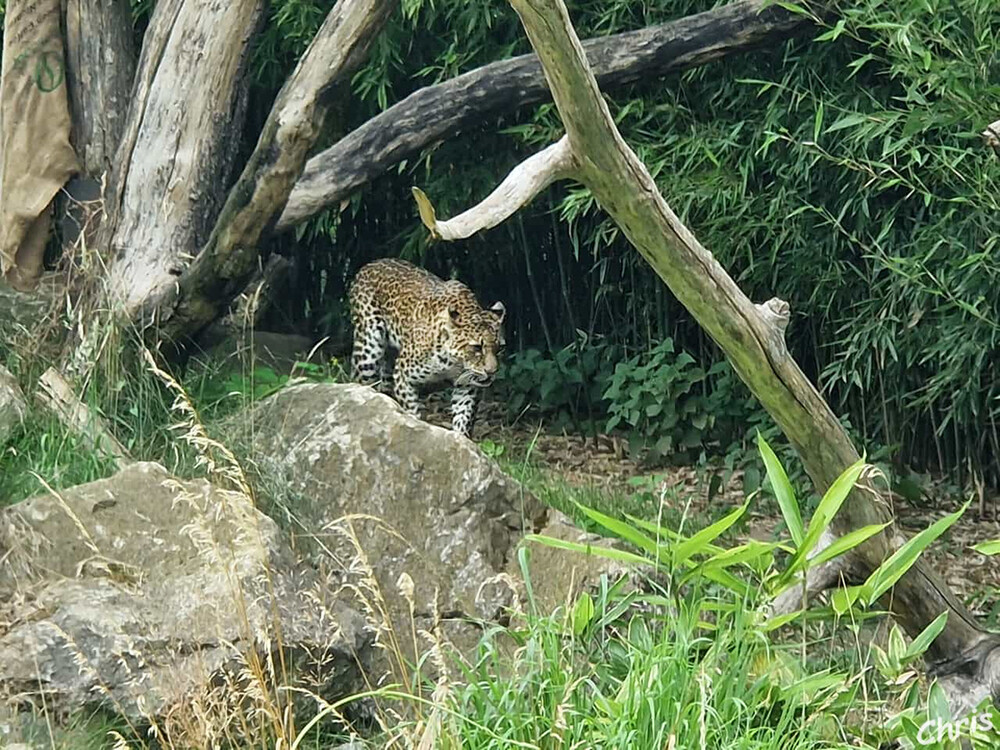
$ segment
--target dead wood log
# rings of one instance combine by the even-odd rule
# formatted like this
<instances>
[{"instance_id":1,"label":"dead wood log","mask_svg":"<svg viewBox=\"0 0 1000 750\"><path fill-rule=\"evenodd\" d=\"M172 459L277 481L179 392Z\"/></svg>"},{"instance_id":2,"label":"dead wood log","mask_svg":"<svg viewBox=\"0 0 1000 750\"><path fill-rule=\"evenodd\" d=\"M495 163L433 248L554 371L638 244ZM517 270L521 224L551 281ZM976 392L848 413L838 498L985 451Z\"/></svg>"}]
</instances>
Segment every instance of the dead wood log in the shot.
<instances>
[{"instance_id":1,"label":"dead wood log","mask_svg":"<svg viewBox=\"0 0 1000 750\"><path fill-rule=\"evenodd\" d=\"M782 429L798 453L815 487L822 493L859 455L834 414L788 353L783 338L788 319L788 304L776 299L754 306L712 255L679 220L659 192L650 173L620 136L561 0L510 0L539 58L565 129L571 153L570 176L584 184L670 289L722 349L737 372ZM925 653L928 665L945 687L956 713L966 712L988 695L1000 702L1000 636L985 632L930 566L920 560L883 600L911 636L920 632L942 612L950 612L946 627ZM864 480L841 508L830 531L837 536L863 526L891 521L886 501ZM863 578L879 566L904 539L891 527L842 558L842 570L848 578ZM496 194L461 215L462 236L497 223ZM447 237L449 223L437 221L429 204L420 211L433 233ZM529 184L518 189L508 183L506 193L524 202L534 196ZM536 160L536 170L519 167L520 181L538 180L543 163ZM507 206L503 211L509 216L517 206ZM835 578L823 576L829 586Z\"/></svg>"},{"instance_id":2,"label":"dead wood log","mask_svg":"<svg viewBox=\"0 0 1000 750\"><path fill-rule=\"evenodd\" d=\"M319 137L331 100L331 92L361 64L380 29L396 6L396 0L338 0L289 79L281 89L253 153L229 196L203 249L177 280L176 287L164 288L146 299L146 305L157 322L157 337L177 341L194 336L215 319L244 288L256 269L259 257L258 240L275 223L303 169L308 153Z\"/></svg>"},{"instance_id":3,"label":"dead wood log","mask_svg":"<svg viewBox=\"0 0 1000 750\"><path fill-rule=\"evenodd\" d=\"M72 121L72 142L84 173L97 180L111 168L124 128L136 65L129 0L106 0L97 3L86 0L65 0L67 73Z\"/></svg>"},{"instance_id":4,"label":"dead wood log","mask_svg":"<svg viewBox=\"0 0 1000 750\"><path fill-rule=\"evenodd\" d=\"M143 301L169 287L208 237L225 195L238 142L232 135L240 131L245 112L246 88L243 84L252 39L264 7L263 0L235 0L225 3L205 3L194 0L162 0L156 3L144 40L124 130L105 197L105 243L113 257L108 280L109 296L114 308L132 316Z\"/></svg>"},{"instance_id":5,"label":"dead wood log","mask_svg":"<svg viewBox=\"0 0 1000 750\"><path fill-rule=\"evenodd\" d=\"M341 200L394 165L422 149L482 121L551 98L537 56L532 54L492 63L442 83L420 89L372 119L308 161L276 226L279 231L292 227ZM585 41L585 52L602 87L610 88L702 65L717 59L775 42L809 26L809 18L774 6L764 9L764 0L742 0L662 25Z\"/></svg>"}]
</instances>

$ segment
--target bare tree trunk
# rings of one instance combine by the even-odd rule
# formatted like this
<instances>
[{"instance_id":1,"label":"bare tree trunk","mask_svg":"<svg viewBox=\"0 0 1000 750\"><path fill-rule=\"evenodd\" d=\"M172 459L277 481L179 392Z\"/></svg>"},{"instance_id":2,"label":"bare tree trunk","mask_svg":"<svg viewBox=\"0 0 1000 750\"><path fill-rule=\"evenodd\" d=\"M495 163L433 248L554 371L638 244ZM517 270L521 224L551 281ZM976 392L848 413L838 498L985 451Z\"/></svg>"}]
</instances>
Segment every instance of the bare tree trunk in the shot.
<instances>
[{"instance_id":1,"label":"bare tree trunk","mask_svg":"<svg viewBox=\"0 0 1000 750\"><path fill-rule=\"evenodd\" d=\"M88 0L64 0L65 4L68 80L73 129L72 141L83 172L97 180L111 168L124 128L136 63L129 3L125 0L105 0L96 3Z\"/></svg>"},{"instance_id":2,"label":"bare tree trunk","mask_svg":"<svg viewBox=\"0 0 1000 750\"><path fill-rule=\"evenodd\" d=\"M257 268L259 256L258 242L265 231L273 227L305 165L308 154L318 138L331 103L331 92L354 72L366 56L374 39L397 4L396 0L338 0L293 73L280 92L250 160L231 192L203 249L173 286L162 286L146 298L147 309L156 316L158 338L177 341L194 336L226 310L230 302L245 288Z\"/></svg>"},{"instance_id":3,"label":"bare tree trunk","mask_svg":"<svg viewBox=\"0 0 1000 750\"><path fill-rule=\"evenodd\" d=\"M194 0L161 0L156 5L144 41L126 123L105 198L107 245L113 257L108 283L113 306L133 316L144 300L169 288L208 237L227 188L245 111L246 93L244 78L252 39L263 10L264 0L235 0L207 3Z\"/></svg>"},{"instance_id":4,"label":"bare tree trunk","mask_svg":"<svg viewBox=\"0 0 1000 750\"><path fill-rule=\"evenodd\" d=\"M82 231L87 248L96 246L101 217L102 182L110 173L124 127L136 65L130 8L127 0L108 0L98 3L81 0L63 0L66 32L67 80L72 127L71 138L82 172L67 183L64 195L57 198L57 216L65 252L72 252Z\"/></svg>"},{"instance_id":5,"label":"bare tree trunk","mask_svg":"<svg viewBox=\"0 0 1000 750\"><path fill-rule=\"evenodd\" d=\"M543 152L548 158L535 158L532 169L523 163L514 185L509 177L488 199L451 221L438 222L428 201L421 201L421 215L436 237L461 238L494 224L528 201L554 176L568 175L585 184L645 259L726 354L736 371L774 418L798 452L816 488L822 493L859 456L847 435L823 399L787 353L783 334L789 318L787 304L777 298L754 306L715 259L682 224L660 194L650 173L620 136L561 0L511 0L541 61L552 94L567 132L563 140ZM930 567L920 561L886 596L885 603L912 636L918 633L943 611L950 612L946 627L926 652L928 663L941 679L957 712L965 713L989 695L1000 701L1000 637L986 633ZM860 526L889 521L888 505L871 487L862 486L849 497L834 521L833 532L839 536ZM843 573L850 579L865 577L904 541L897 531L877 536L848 555ZM813 580L827 586L837 583L838 577L815 575Z\"/></svg>"},{"instance_id":6,"label":"bare tree trunk","mask_svg":"<svg viewBox=\"0 0 1000 750\"><path fill-rule=\"evenodd\" d=\"M349 196L354 191L412 154L484 120L550 98L537 56L532 54L492 63L445 82L420 89L372 119L308 161L276 228L283 231ZM619 86L694 67L785 38L810 24L808 17L773 7L763 9L763 0L739 0L728 5L659 26L588 40L582 45L599 82L604 88Z\"/></svg>"}]
</instances>

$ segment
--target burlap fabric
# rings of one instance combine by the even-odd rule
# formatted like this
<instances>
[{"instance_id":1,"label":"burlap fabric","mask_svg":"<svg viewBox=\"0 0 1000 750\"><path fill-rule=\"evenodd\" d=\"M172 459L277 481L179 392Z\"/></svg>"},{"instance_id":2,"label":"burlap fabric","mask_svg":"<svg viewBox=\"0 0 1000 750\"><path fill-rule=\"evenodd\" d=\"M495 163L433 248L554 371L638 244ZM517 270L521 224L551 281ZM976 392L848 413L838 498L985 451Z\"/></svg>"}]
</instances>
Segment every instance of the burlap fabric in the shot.
<instances>
[{"instance_id":1,"label":"burlap fabric","mask_svg":"<svg viewBox=\"0 0 1000 750\"><path fill-rule=\"evenodd\" d=\"M7 0L4 22L2 67L0 74L0 271L11 286L21 290L29 290L35 287L42 272L44 251L51 220L51 201L70 176L77 171L77 159L70 143L71 122L67 98L64 49L60 26L61 0Z\"/></svg>"}]
</instances>

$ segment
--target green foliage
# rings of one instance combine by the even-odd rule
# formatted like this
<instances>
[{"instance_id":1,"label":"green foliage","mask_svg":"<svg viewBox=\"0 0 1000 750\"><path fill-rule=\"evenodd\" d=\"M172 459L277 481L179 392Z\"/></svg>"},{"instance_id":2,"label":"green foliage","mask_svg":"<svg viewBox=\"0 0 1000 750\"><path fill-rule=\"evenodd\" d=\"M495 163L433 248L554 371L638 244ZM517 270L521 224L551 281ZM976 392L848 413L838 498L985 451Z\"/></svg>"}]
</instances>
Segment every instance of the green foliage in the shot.
<instances>
[{"instance_id":1,"label":"green foliage","mask_svg":"<svg viewBox=\"0 0 1000 750\"><path fill-rule=\"evenodd\" d=\"M46 491L46 485L56 490L110 476L114 469L113 463L92 449L79 437L69 432L53 417L32 413L0 453L0 507Z\"/></svg>"},{"instance_id":2,"label":"green foliage","mask_svg":"<svg viewBox=\"0 0 1000 750\"><path fill-rule=\"evenodd\" d=\"M632 454L656 464L668 457L681 462L720 456L728 470L746 469L755 460L752 440L758 428L773 434L776 428L726 362L718 362L704 370L687 351L676 352L669 337L649 351L622 361L620 348L606 343L589 344L582 340L549 356L535 348L512 354L499 372L498 387L512 419L526 412L545 418L552 428L623 430L629 437ZM748 492L759 486L759 472L753 469Z\"/></svg>"},{"instance_id":3,"label":"green foliage","mask_svg":"<svg viewBox=\"0 0 1000 750\"><path fill-rule=\"evenodd\" d=\"M647 449L655 458L673 455L683 461L689 457L689 452L702 449L715 425L714 404L705 387L709 377L722 371L725 366L720 364L707 372L696 364L695 359L685 351L675 352L672 340L667 338L646 354L641 354L617 365L603 396L608 402L609 417L606 428L609 432L620 426L627 428L632 446Z\"/></svg>"},{"instance_id":4,"label":"green foliage","mask_svg":"<svg viewBox=\"0 0 1000 750\"><path fill-rule=\"evenodd\" d=\"M992 428L1000 408L997 369L998 272L995 229L1000 164L977 135L1000 108L996 54L1000 7L986 0L907 0L894 4L872 1L838 5L818 40L798 39L668 78L653 89L641 86L607 92L620 129L653 172L668 201L753 299L781 295L796 311L788 333L790 351L871 444L891 446L900 462L966 471L969 456L978 475L1000 477L998 432ZM442 273L454 272L486 296L503 298L512 310L512 345L538 349L546 326L556 347L584 330L636 356L668 338L700 363L717 359L714 349L584 189L556 186L512 222L457 246L427 248L406 190L418 181L445 215L464 208L521 158L562 133L551 105L541 105L498 134L491 126L442 144L366 189L336 221L334 260L357 250L357 257L331 272L331 278L345 276L372 251L406 253ZM365 101L378 106L378 75L387 76L384 101L393 102L420 82L431 82L525 48L512 14L498 1L479 5L413 2L387 33L392 49L407 49L403 63L381 50L366 68ZM573 6L573 22L584 37L662 21L709 7L707 3L636 4L587 2ZM419 82L405 71L421 71Z\"/></svg>"},{"instance_id":5,"label":"green foliage","mask_svg":"<svg viewBox=\"0 0 1000 750\"><path fill-rule=\"evenodd\" d=\"M526 747L712 747L757 750L768 748L822 748L841 738L834 717L843 710L844 698L855 691L841 675L826 675L827 680L808 691L783 683L769 665L785 653L759 638L745 602L718 601L697 590L677 602L668 625L630 615L635 604L663 608L666 600L656 594L644 600L603 578L597 596L581 595L567 611L541 612L532 597L531 611L514 626L489 632L481 641L479 657L452 689L438 747L495 748ZM711 630L702 613L717 610ZM526 573L530 572L530 556L520 555ZM799 678L807 675L790 660ZM517 649L504 647L511 640Z\"/></svg>"},{"instance_id":6,"label":"green foliage","mask_svg":"<svg viewBox=\"0 0 1000 750\"><path fill-rule=\"evenodd\" d=\"M555 428L602 417L606 411L602 400L617 354L617 349L604 345L586 345L579 342L562 349L549 356L537 349L529 349L513 354L501 366L497 381L505 397L510 415L516 417L527 409L538 415L546 417Z\"/></svg>"},{"instance_id":7,"label":"green foliage","mask_svg":"<svg viewBox=\"0 0 1000 750\"><path fill-rule=\"evenodd\" d=\"M828 712L837 718L832 724L854 736L850 746L877 747L905 737L913 741L926 721L951 722L941 688L932 683L924 701L913 665L927 650L946 625L947 613L940 615L907 645L898 625L890 630L887 647L870 646L879 681L858 692L865 677L848 679L846 674L818 668L816 657L807 654L817 646L810 628L819 620L856 631L872 615L866 611L910 568L929 543L944 533L966 508L940 520L910 540L881 564L864 585L835 591L833 605L773 617L766 605L789 587L798 587L807 570L839 557L886 528L887 524L861 528L841 537L823 551L810 557L822 533L826 531L867 466L861 461L846 469L822 497L807 526L787 473L766 441L758 436L759 450L792 538L771 544L752 540L731 547L720 542L745 514L751 500L690 536L666 525L631 517L623 520L589 508L579 509L608 533L628 543L631 549L577 543L535 535L526 536L526 541L656 569L665 596L644 597L670 609L668 632L689 622L735 653L741 653L729 637L744 630L762 637L793 623L802 625L801 643L787 643L757 654L751 661L755 668L729 678L739 680L728 689L744 691L750 673L761 675L749 684L759 687L761 679L778 692L768 692L769 700L789 700L814 717L813 711ZM604 605L580 597L567 615L567 628L574 639L593 634L592 625ZM879 707L886 719L882 724L855 726L860 699L870 708ZM967 723L963 735L972 737L976 748L995 747L999 736L996 730L971 732ZM846 741L845 735L819 733L826 742ZM977 710L997 716L988 699ZM655 737L651 746L661 746L664 737ZM950 748L946 741L925 746ZM595 668L600 675L605 661ZM648 639L648 623L642 626Z\"/></svg>"},{"instance_id":8,"label":"green foliage","mask_svg":"<svg viewBox=\"0 0 1000 750\"><path fill-rule=\"evenodd\" d=\"M501 458L506 453L506 446L487 439L479 443L479 447L483 454L490 458L497 460Z\"/></svg>"},{"instance_id":9,"label":"green foliage","mask_svg":"<svg viewBox=\"0 0 1000 750\"><path fill-rule=\"evenodd\" d=\"M1000 5L990 0L865 0L832 4L813 38L798 38L657 81L605 92L620 129L649 167L671 205L753 299L782 296L796 312L787 334L790 351L869 444L891 447L896 461L923 470L950 469L964 482L967 473L1000 482L1000 375L997 363L1000 304L996 217L1000 211L1000 163L977 135L999 110ZM512 221L460 244L428 246L408 189L419 182L444 216L465 208L525 156L563 132L551 103L510 113L418 154L297 231L298 243L275 242L276 250L297 256L306 285L273 311L277 320L299 322L323 333L344 331L342 300L347 281L360 265L375 256L406 254L444 276L457 275L484 296L503 299L511 311L512 349L551 351L584 335L634 359L668 338L700 364L718 360L718 353L589 195L579 187L555 185ZM529 49L515 14L503 1L405 0L350 84L355 101L333 116L322 147L420 87L449 77ZM333 0L279 0L271 4L252 55L250 117L244 150L251 148L270 103L330 8ZM513 389L560 425L607 419L587 377L576 384L577 374L605 373L569 362ZM587 0L572 4L572 21L585 39L661 22L713 7L709 0L650 3ZM130 0L137 30L148 23L152 0ZM567 382L540 395L564 371ZM668 439L683 444L684 432Z\"/></svg>"},{"instance_id":10,"label":"green foliage","mask_svg":"<svg viewBox=\"0 0 1000 750\"><path fill-rule=\"evenodd\" d=\"M347 378L342 366L335 358L325 365L306 362L296 362L290 374L276 372L269 366L257 366L248 371L215 372L210 370L198 372L188 386L189 392L208 417L217 418L275 393L284 387L292 380L301 378L317 382L345 382Z\"/></svg>"}]
</instances>

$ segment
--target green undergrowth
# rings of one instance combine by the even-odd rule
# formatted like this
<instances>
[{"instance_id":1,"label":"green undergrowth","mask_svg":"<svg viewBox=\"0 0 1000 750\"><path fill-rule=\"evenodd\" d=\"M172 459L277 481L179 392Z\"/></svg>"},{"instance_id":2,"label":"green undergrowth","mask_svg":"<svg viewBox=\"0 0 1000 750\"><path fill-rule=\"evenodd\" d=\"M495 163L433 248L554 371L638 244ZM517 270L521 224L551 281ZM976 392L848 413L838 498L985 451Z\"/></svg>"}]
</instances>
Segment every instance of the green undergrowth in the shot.
<instances>
[{"instance_id":1,"label":"green undergrowth","mask_svg":"<svg viewBox=\"0 0 1000 750\"><path fill-rule=\"evenodd\" d=\"M617 515L632 515L649 520L654 520L659 516L678 522L683 512L684 499L674 490L660 492L657 488L637 486L630 493L622 489L573 484L556 473L543 467L532 455L530 446L520 456L507 452L506 447L497 455L499 446L489 441L484 441L485 452L493 456L502 470L520 483L543 503L567 515L583 528L599 533L603 530L579 510L582 506Z\"/></svg>"},{"instance_id":2,"label":"green undergrowth","mask_svg":"<svg viewBox=\"0 0 1000 750\"><path fill-rule=\"evenodd\" d=\"M128 342L118 355L103 363L82 388L81 400L135 460L159 462L175 475L186 478L198 475L198 455L185 441L177 439L176 416L172 410L174 398L151 372L137 349ZM0 453L0 507L51 489L57 490L111 476L117 468L114 460L68 428L38 404L30 403L27 418ZM276 372L273 368L254 362L251 355L249 362L192 361L178 377L202 421L210 426L248 408L287 385L292 377L337 383L344 378L341 366L335 361L322 365L297 362L293 373ZM39 360L21 360L11 357L11 368L28 393L44 367Z\"/></svg>"},{"instance_id":3,"label":"green undergrowth","mask_svg":"<svg viewBox=\"0 0 1000 750\"><path fill-rule=\"evenodd\" d=\"M518 646L511 656L497 647L498 636L484 638L480 660L449 693L451 712L438 747L491 748L527 747L652 748L831 748L841 705L817 711L819 700L780 688L769 668L781 651L760 638L745 602L740 602L711 629L703 627L704 608L728 603L705 592L694 592L678 602L680 607L670 617L656 616L617 620L615 610L624 600L616 593L579 600L572 611L528 615L522 624L502 632Z\"/></svg>"}]
</instances>

